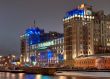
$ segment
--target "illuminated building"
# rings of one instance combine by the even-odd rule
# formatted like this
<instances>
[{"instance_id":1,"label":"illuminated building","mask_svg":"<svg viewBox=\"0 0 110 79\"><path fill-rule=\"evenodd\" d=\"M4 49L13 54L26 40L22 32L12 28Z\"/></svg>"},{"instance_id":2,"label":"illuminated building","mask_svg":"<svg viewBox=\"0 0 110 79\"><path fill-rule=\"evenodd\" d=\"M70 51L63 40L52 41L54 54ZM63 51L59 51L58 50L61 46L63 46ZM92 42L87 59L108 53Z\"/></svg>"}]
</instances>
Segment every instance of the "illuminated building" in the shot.
<instances>
[{"instance_id":1,"label":"illuminated building","mask_svg":"<svg viewBox=\"0 0 110 79\"><path fill-rule=\"evenodd\" d=\"M31 45L37 44L43 41L41 40L42 38L41 39L42 35L43 33L44 35L44 30L42 29L37 28L39 27L31 27L27 29L26 30L24 35L20 36L21 40L21 47L22 61L25 62L29 62L31 57L31 56L36 55L37 52L35 51L31 51Z\"/></svg>"},{"instance_id":2,"label":"illuminated building","mask_svg":"<svg viewBox=\"0 0 110 79\"><path fill-rule=\"evenodd\" d=\"M21 45L21 52L22 58L21 56L21 61L24 62L26 61L26 55L27 57L26 52L26 47L27 47L26 43L26 39L24 35L20 37Z\"/></svg>"},{"instance_id":3,"label":"illuminated building","mask_svg":"<svg viewBox=\"0 0 110 79\"><path fill-rule=\"evenodd\" d=\"M37 60L38 64L42 65L42 64L46 65L51 64L55 64L63 61L64 60L63 56L64 57L63 55L64 51L64 37L61 37L56 39L45 41L46 42L42 42L38 44L34 45L31 47L33 51L37 51L38 52L37 55Z\"/></svg>"},{"instance_id":4,"label":"illuminated building","mask_svg":"<svg viewBox=\"0 0 110 79\"><path fill-rule=\"evenodd\" d=\"M97 69L101 70L100 69L106 70L110 70L110 63L109 65L110 61L110 56L91 56L87 57L84 57L76 58L74 62L74 67L80 70L99 70Z\"/></svg>"},{"instance_id":5,"label":"illuminated building","mask_svg":"<svg viewBox=\"0 0 110 79\"><path fill-rule=\"evenodd\" d=\"M60 47L61 42L63 44L62 42L64 42L62 36L63 38L63 34L61 33L54 32L50 31L49 33L45 33L44 30L40 29L37 27L30 27L32 28L28 28L25 33L25 34L21 36L21 52L22 56L21 60L24 62L33 62L33 64L35 64L39 62L42 62L42 64L44 60L45 63L49 61L50 64L50 62L53 63L57 62L58 60L62 61L60 60L64 60L63 59L62 55L63 56L61 52L62 52L64 51L60 49L64 46L61 45ZM59 58L57 58L57 54L59 54ZM54 62L53 61L51 62L51 60L54 60ZM54 50L56 49L57 51ZM55 46L56 44L56 48Z\"/></svg>"},{"instance_id":6,"label":"illuminated building","mask_svg":"<svg viewBox=\"0 0 110 79\"><path fill-rule=\"evenodd\" d=\"M44 34L44 36L45 38L46 36L45 41L56 39L62 37L64 35L61 33L56 32L52 31L48 31L50 32Z\"/></svg>"},{"instance_id":7,"label":"illuminated building","mask_svg":"<svg viewBox=\"0 0 110 79\"><path fill-rule=\"evenodd\" d=\"M68 60L72 60L77 57L82 56L86 56L98 54L103 54L103 55L110 52L110 33L109 35L110 29L109 30L110 26L110 17L109 15L105 15L103 11L97 11L97 12L92 9L92 6L87 5L85 4L81 4L81 5L77 7L77 8L70 11L66 13L64 19L63 18L64 24L64 41L65 55L65 59Z\"/></svg>"},{"instance_id":8,"label":"illuminated building","mask_svg":"<svg viewBox=\"0 0 110 79\"><path fill-rule=\"evenodd\" d=\"M93 23L94 16L92 14L92 10L91 6L86 5L82 4L82 5L77 8L78 9L74 9L71 11L67 12L64 18L64 39L66 59L69 60L74 59L74 58L84 54L92 54L94 52L93 49L93 41L92 43L93 37L92 38L93 34L92 33Z\"/></svg>"},{"instance_id":9,"label":"illuminated building","mask_svg":"<svg viewBox=\"0 0 110 79\"><path fill-rule=\"evenodd\" d=\"M8 55L6 56L0 56L0 68L4 68L2 69L8 68L9 69L13 67L13 62L17 61L16 60L16 56L14 55Z\"/></svg>"}]
</instances>

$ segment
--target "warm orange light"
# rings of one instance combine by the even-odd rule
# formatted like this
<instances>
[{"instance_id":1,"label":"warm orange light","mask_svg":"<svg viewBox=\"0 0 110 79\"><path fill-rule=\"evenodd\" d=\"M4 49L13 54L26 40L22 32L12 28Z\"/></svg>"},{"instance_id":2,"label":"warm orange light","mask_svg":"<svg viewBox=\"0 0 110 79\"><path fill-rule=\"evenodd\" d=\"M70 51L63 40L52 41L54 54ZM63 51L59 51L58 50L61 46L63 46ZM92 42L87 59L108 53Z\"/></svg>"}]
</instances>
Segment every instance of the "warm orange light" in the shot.
<instances>
[{"instance_id":1,"label":"warm orange light","mask_svg":"<svg viewBox=\"0 0 110 79\"><path fill-rule=\"evenodd\" d=\"M81 4L80 8L83 9L84 8L84 4Z\"/></svg>"}]
</instances>

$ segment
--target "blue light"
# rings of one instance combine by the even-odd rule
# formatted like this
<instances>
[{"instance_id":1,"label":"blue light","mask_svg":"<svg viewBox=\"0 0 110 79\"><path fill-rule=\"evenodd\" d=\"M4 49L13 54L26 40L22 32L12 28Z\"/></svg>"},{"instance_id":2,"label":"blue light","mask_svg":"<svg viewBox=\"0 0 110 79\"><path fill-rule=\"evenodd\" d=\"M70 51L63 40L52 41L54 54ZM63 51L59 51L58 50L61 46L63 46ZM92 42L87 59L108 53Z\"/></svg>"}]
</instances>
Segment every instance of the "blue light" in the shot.
<instances>
[{"instance_id":1,"label":"blue light","mask_svg":"<svg viewBox=\"0 0 110 79\"><path fill-rule=\"evenodd\" d=\"M36 35L39 33L35 32Z\"/></svg>"},{"instance_id":2,"label":"blue light","mask_svg":"<svg viewBox=\"0 0 110 79\"><path fill-rule=\"evenodd\" d=\"M36 75L32 74L26 74L25 77L25 79L35 79L36 77Z\"/></svg>"},{"instance_id":3,"label":"blue light","mask_svg":"<svg viewBox=\"0 0 110 79\"><path fill-rule=\"evenodd\" d=\"M26 34L26 36L29 36L29 34Z\"/></svg>"},{"instance_id":4,"label":"blue light","mask_svg":"<svg viewBox=\"0 0 110 79\"><path fill-rule=\"evenodd\" d=\"M37 33L40 35L40 32Z\"/></svg>"},{"instance_id":5,"label":"blue light","mask_svg":"<svg viewBox=\"0 0 110 79\"><path fill-rule=\"evenodd\" d=\"M31 42L30 40L30 44L33 44L32 40Z\"/></svg>"},{"instance_id":6,"label":"blue light","mask_svg":"<svg viewBox=\"0 0 110 79\"><path fill-rule=\"evenodd\" d=\"M47 53L48 59L51 59L53 56L53 52L50 50L48 50Z\"/></svg>"},{"instance_id":7,"label":"blue light","mask_svg":"<svg viewBox=\"0 0 110 79\"><path fill-rule=\"evenodd\" d=\"M33 34L33 31L30 31L29 34Z\"/></svg>"},{"instance_id":8,"label":"blue light","mask_svg":"<svg viewBox=\"0 0 110 79\"><path fill-rule=\"evenodd\" d=\"M84 16L84 10L78 9L74 9L74 10L67 12L65 16L64 15L64 19L75 15L79 15Z\"/></svg>"},{"instance_id":9,"label":"blue light","mask_svg":"<svg viewBox=\"0 0 110 79\"><path fill-rule=\"evenodd\" d=\"M26 33L28 43L29 45L38 44L40 42L40 38L41 30L38 28L29 28L27 29L25 35Z\"/></svg>"}]
</instances>

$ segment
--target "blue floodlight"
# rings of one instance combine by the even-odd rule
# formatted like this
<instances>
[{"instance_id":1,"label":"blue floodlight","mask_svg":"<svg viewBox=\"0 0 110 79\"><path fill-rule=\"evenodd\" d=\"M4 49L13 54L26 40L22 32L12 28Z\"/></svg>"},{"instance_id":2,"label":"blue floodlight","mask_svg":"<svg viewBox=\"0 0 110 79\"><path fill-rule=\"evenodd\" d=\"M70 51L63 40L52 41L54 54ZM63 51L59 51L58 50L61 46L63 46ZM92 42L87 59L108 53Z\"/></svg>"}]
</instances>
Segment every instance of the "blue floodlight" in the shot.
<instances>
[{"instance_id":1,"label":"blue floodlight","mask_svg":"<svg viewBox=\"0 0 110 79\"><path fill-rule=\"evenodd\" d=\"M35 32L36 35L39 33Z\"/></svg>"},{"instance_id":2,"label":"blue floodlight","mask_svg":"<svg viewBox=\"0 0 110 79\"><path fill-rule=\"evenodd\" d=\"M84 16L84 10L82 9L74 9L74 10L67 12L65 16L64 15L64 19L72 16L77 15Z\"/></svg>"},{"instance_id":3,"label":"blue floodlight","mask_svg":"<svg viewBox=\"0 0 110 79\"><path fill-rule=\"evenodd\" d=\"M51 59L53 56L53 52L50 50L48 50L47 53L48 59Z\"/></svg>"},{"instance_id":4,"label":"blue floodlight","mask_svg":"<svg viewBox=\"0 0 110 79\"><path fill-rule=\"evenodd\" d=\"M29 28L25 31L27 32L25 33L27 37L28 44L31 45L36 44L40 42L40 38L41 30L38 28Z\"/></svg>"},{"instance_id":5,"label":"blue floodlight","mask_svg":"<svg viewBox=\"0 0 110 79\"><path fill-rule=\"evenodd\" d=\"M38 31L39 36L40 34L40 32Z\"/></svg>"}]
</instances>

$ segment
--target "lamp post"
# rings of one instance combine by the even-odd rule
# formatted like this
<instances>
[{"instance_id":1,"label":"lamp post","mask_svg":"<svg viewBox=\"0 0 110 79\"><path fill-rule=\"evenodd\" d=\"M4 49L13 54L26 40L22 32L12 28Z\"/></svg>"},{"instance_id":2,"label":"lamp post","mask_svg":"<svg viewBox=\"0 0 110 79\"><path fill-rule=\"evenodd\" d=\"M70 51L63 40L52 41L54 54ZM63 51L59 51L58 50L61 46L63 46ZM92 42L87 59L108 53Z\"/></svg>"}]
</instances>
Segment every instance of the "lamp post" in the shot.
<instances>
[{"instance_id":1,"label":"lamp post","mask_svg":"<svg viewBox=\"0 0 110 79\"><path fill-rule=\"evenodd\" d=\"M17 56L13 55L12 56L12 61L15 62L15 57Z\"/></svg>"}]
</instances>

